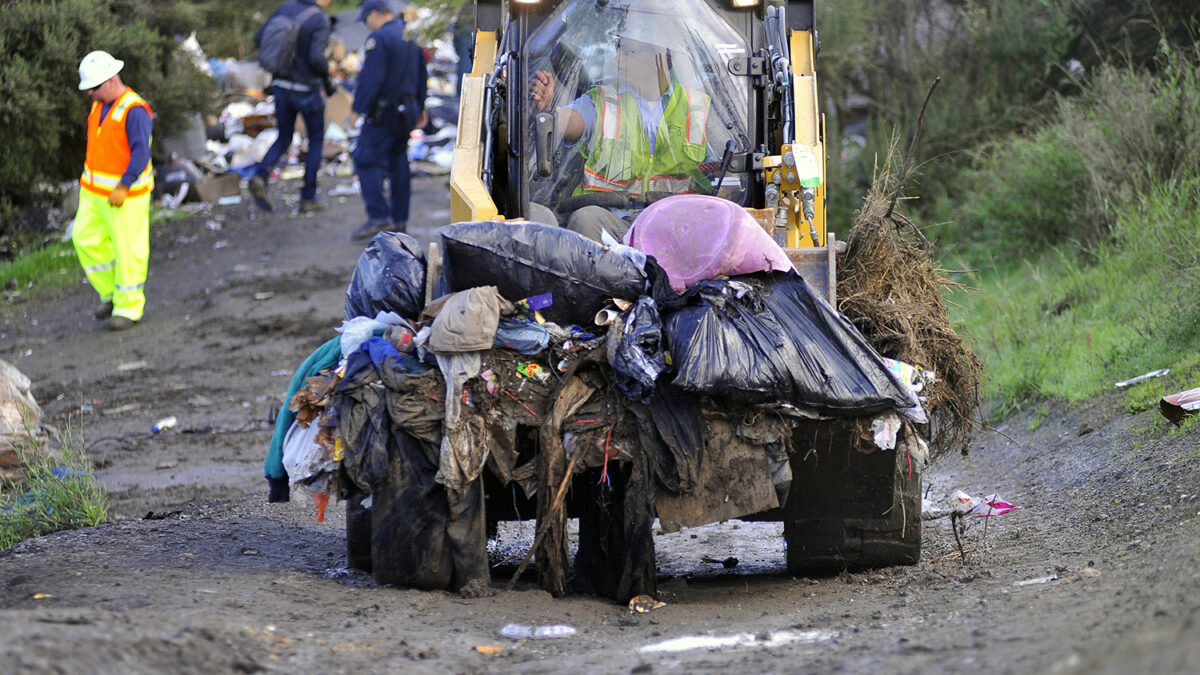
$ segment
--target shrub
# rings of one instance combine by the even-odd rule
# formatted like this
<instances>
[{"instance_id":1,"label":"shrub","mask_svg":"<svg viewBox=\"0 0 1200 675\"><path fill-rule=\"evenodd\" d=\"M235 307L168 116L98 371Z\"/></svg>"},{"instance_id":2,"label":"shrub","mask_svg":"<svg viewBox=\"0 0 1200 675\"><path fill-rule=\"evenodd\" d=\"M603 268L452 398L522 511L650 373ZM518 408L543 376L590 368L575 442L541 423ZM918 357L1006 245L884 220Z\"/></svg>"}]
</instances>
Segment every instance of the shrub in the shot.
<instances>
[{"instance_id":1,"label":"shrub","mask_svg":"<svg viewBox=\"0 0 1200 675\"><path fill-rule=\"evenodd\" d=\"M7 56L0 64L0 83L6 94L0 102L0 147L5 147L5 161L0 164L0 232L8 231L13 214L19 209L54 199L57 186L79 177L86 145L85 121L90 104L87 94L78 90L78 63L87 52L102 48L125 62L121 78L149 101L155 113L155 137L160 139L180 130L190 113L207 109L214 86L211 80L178 55L174 31L188 31L196 17L179 3L153 3L124 0L48 0L44 2L8 3L0 27L0 52Z\"/></svg>"}]
</instances>

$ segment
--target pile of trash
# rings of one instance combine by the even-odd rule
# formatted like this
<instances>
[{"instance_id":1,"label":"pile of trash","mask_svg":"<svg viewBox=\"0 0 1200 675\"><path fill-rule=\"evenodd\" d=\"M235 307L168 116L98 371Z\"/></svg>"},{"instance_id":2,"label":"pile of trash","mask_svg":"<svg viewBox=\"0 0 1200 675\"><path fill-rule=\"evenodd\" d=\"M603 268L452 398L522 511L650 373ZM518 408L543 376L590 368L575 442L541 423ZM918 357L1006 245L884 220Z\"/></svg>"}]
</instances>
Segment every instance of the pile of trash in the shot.
<instances>
[{"instance_id":1,"label":"pile of trash","mask_svg":"<svg viewBox=\"0 0 1200 675\"><path fill-rule=\"evenodd\" d=\"M792 426L803 419L861 418L876 446L904 450L921 462L929 451L911 425L927 423L921 391L932 374L879 356L853 327L797 275L780 248L740 208L703 220L664 217L724 200L701 195L668 197L635 221L625 242L596 243L564 228L524 222L465 222L442 227L428 258L418 242L405 234L381 233L364 249L348 286L342 332L305 359L292 381L265 466L268 479L301 487L316 496L320 518L332 493L370 512L371 529L391 534L372 538L368 561L378 581L428 588L457 588L488 582L482 480L484 474L537 500L539 523L562 515L551 512L574 472L598 471L594 505L633 543L650 530L656 493L687 494L696 489L702 465L740 448L775 486L768 508L786 501L791 480ZM653 549L641 558L636 550L614 579L597 570L590 586L620 599L654 591ZM559 557L547 545L537 550L539 573L565 578L565 544ZM713 255L688 259L671 251L698 241L711 242ZM590 563L576 559L576 578L587 577ZM596 555L594 544L581 541L579 556Z\"/></svg>"},{"instance_id":2,"label":"pile of trash","mask_svg":"<svg viewBox=\"0 0 1200 675\"><path fill-rule=\"evenodd\" d=\"M278 138L273 97L270 93L271 76L253 60L207 58L193 34L180 43L180 50L217 83L220 93L212 110L203 115L197 114L184 133L163 141L169 160L157 169L155 195L170 209L194 202L225 204L240 202L240 182L249 178L254 168ZM334 66L331 91L326 98L322 172L328 176L345 178L354 174L351 153L363 121L351 122L351 109L356 82L363 58L361 50L351 50L334 34L325 53ZM427 103L431 121L424 128L413 130L408 153L415 175L441 175L449 173L456 130L457 102L451 82L433 77ZM274 177L282 180L302 178L308 136L302 118L298 118L292 142Z\"/></svg>"}]
</instances>

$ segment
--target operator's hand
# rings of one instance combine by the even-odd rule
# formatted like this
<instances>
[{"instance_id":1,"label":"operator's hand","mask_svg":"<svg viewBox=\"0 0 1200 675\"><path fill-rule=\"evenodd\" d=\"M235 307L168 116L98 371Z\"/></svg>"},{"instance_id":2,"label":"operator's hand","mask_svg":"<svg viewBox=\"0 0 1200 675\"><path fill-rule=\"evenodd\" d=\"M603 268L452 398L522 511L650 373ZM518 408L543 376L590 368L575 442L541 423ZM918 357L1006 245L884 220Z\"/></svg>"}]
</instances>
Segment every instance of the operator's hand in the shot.
<instances>
[{"instance_id":1,"label":"operator's hand","mask_svg":"<svg viewBox=\"0 0 1200 675\"><path fill-rule=\"evenodd\" d=\"M108 198L108 202L111 206L118 207L123 205L127 197L129 188L123 184L119 184L110 194Z\"/></svg>"},{"instance_id":2,"label":"operator's hand","mask_svg":"<svg viewBox=\"0 0 1200 675\"><path fill-rule=\"evenodd\" d=\"M416 124L414 128L419 129L424 129L428 125L429 121L429 115L427 110L422 110L419 116Z\"/></svg>"},{"instance_id":3,"label":"operator's hand","mask_svg":"<svg viewBox=\"0 0 1200 675\"><path fill-rule=\"evenodd\" d=\"M550 72L543 70L535 71L530 89L531 93L531 98L536 102L538 110L546 110L551 106L553 99L555 86L553 77Z\"/></svg>"}]
</instances>

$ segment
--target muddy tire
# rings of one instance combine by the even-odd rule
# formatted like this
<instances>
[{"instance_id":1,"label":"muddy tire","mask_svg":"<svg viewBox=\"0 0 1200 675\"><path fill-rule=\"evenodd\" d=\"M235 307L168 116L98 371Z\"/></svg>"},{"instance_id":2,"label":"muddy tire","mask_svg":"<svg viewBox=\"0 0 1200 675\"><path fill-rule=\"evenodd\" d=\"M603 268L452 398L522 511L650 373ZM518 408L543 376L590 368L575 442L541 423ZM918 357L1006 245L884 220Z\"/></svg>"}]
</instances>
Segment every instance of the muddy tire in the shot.
<instances>
[{"instance_id":1,"label":"muddy tire","mask_svg":"<svg viewBox=\"0 0 1200 675\"><path fill-rule=\"evenodd\" d=\"M793 483L783 521L789 572L795 574L824 573L917 563L920 557L921 541L921 474L919 465L904 452L874 450L861 440L852 422L825 423L808 427L796 440L806 439L807 445L797 444L798 452L792 457Z\"/></svg>"}]
</instances>

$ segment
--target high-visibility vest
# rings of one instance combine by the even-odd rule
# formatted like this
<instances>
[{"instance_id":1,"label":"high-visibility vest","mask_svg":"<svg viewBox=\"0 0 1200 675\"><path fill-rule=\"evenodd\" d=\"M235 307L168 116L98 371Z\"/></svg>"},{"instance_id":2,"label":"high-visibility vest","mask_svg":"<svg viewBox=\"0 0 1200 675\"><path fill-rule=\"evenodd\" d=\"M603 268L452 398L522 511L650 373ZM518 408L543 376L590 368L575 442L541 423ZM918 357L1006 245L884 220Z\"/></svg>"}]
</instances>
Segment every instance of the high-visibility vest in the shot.
<instances>
[{"instance_id":1,"label":"high-visibility vest","mask_svg":"<svg viewBox=\"0 0 1200 675\"><path fill-rule=\"evenodd\" d=\"M629 91L621 92L606 84L589 91L597 113L596 127L586 149L580 148L586 155L583 178L573 194L593 192L613 192L626 194L633 199L643 199L648 192L679 194L711 189L706 178L697 168L705 156L705 131L710 99L704 91L676 83L666 104L657 129L654 155L650 154L648 141L637 103Z\"/></svg>"},{"instance_id":2,"label":"high-visibility vest","mask_svg":"<svg viewBox=\"0 0 1200 675\"><path fill-rule=\"evenodd\" d=\"M142 107L153 118L149 104L131 89L127 88L112 105L108 115L101 121L102 104L94 101L88 119L88 142L83 172L80 179L81 187L106 198L118 185L131 160L131 153L126 130L126 114L132 106ZM153 187L153 174L151 162L147 161L146 167L129 188L128 197L134 197L150 192Z\"/></svg>"}]
</instances>

